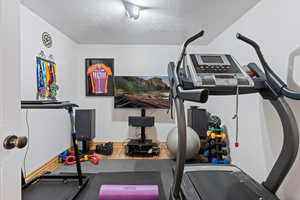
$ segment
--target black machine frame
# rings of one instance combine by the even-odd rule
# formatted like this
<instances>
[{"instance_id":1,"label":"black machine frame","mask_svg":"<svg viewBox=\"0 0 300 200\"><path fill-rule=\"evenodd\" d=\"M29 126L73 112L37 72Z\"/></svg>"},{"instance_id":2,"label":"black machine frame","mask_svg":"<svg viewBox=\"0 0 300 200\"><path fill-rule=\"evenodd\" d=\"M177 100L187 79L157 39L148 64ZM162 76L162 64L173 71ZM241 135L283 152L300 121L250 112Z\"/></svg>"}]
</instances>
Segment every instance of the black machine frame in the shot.
<instances>
[{"instance_id":1,"label":"black machine frame","mask_svg":"<svg viewBox=\"0 0 300 200\"><path fill-rule=\"evenodd\" d=\"M61 180L65 181L70 179L73 180L78 180L78 187L74 188L73 194L71 194L69 200L75 200L79 194L85 187L89 181L88 177L82 175L81 165L79 160L79 155L78 146L76 142L76 138L75 119L74 107L79 107L78 105L68 102L44 103L27 103L21 102L21 108L24 109L66 109L69 115L71 126L71 133L76 163L77 175L47 175L48 173L47 172L44 174L40 176L34 178L27 183L26 182L22 171L22 190L24 190L34 183L40 180L46 180L44 179L53 180Z\"/></svg>"},{"instance_id":2,"label":"black machine frame","mask_svg":"<svg viewBox=\"0 0 300 200\"><path fill-rule=\"evenodd\" d=\"M248 88L239 88L235 87L229 88L215 87L217 88L193 88L189 82L185 82L181 72L186 66L186 48L190 43L204 35L204 31L201 32L188 39L184 44L180 58L176 66L174 62L169 62L168 71L171 87L170 93L175 105L177 116L178 136L178 145L179 149L177 153L177 158L173 186L171 187L170 200L177 200L182 199L181 186L184 172L186 144L186 123L184 101L189 101L201 103L205 103L208 99L208 95L236 95L237 89L240 95L241 94L259 93L263 99L269 100L279 115L283 128L283 145L280 154L266 180L261 185L273 194L275 195L278 189L287 175L294 163L298 152L299 144L299 136L297 123L294 115L290 107L284 97L300 100L300 92L295 91L288 89L287 85L276 75L265 60L258 44L252 40L240 34L237 34L237 39L241 40L250 45L254 48L258 56L264 72L255 64L253 63L248 64L248 68L254 73L255 77L253 79L254 83L254 87ZM183 62L183 68L180 66Z\"/></svg>"}]
</instances>

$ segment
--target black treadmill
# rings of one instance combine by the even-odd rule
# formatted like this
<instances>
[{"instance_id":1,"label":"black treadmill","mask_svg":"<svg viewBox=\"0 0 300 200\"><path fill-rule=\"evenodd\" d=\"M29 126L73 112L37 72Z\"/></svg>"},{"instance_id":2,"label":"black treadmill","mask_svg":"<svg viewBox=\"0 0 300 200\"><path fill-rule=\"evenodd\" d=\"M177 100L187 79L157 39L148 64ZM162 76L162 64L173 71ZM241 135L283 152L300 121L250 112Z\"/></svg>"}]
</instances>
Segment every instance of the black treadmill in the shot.
<instances>
[{"instance_id":1,"label":"black treadmill","mask_svg":"<svg viewBox=\"0 0 300 200\"><path fill-rule=\"evenodd\" d=\"M174 62L170 62L168 68L168 73L171 86L170 95L175 105L179 138L178 136L178 148L174 182L170 194L170 200L180 200L184 199L199 200L272 200L280 199L275 194L294 163L298 152L299 140L298 126L293 113L286 101L284 97L300 100L300 92L289 90L286 85L273 71L265 60L257 43L238 33L237 38L252 46L255 50L263 67L263 71L254 63L248 64L246 72L231 55L221 54L186 54L186 47L195 40L203 36L204 31L203 31L190 38L185 42L180 58L176 66ZM256 181L236 166L232 165L194 164L185 165L186 135L186 123L184 101L188 101L200 103L205 103L208 99L208 95L235 95L250 94L253 93L259 93L263 99L269 100L277 112L281 120L283 128L283 136L284 142L279 156L266 180L262 184Z\"/></svg>"}]
</instances>

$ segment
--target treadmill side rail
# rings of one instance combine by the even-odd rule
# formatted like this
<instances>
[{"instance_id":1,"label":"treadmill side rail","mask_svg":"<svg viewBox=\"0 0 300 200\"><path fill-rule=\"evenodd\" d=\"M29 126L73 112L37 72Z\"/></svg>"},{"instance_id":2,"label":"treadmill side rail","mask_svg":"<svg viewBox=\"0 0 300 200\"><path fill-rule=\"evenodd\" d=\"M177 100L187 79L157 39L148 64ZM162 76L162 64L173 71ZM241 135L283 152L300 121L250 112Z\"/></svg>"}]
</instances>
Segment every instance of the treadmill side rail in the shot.
<instances>
[{"instance_id":1,"label":"treadmill side rail","mask_svg":"<svg viewBox=\"0 0 300 200\"><path fill-rule=\"evenodd\" d=\"M220 165L204 164L198 165L200 164L188 164L190 165L185 165L184 172L188 172L199 171L199 170L204 171L224 171L237 172L241 172L241 169L233 165L223 165L225 164Z\"/></svg>"},{"instance_id":2,"label":"treadmill side rail","mask_svg":"<svg viewBox=\"0 0 300 200\"><path fill-rule=\"evenodd\" d=\"M275 194L287 175L294 163L297 156L299 145L299 135L297 123L296 119L290 107L284 98L285 97L280 97L276 100L272 100L271 103L277 112L280 118L283 128L283 145L280 154L273 167L265 182L263 182L263 186Z\"/></svg>"}]
</instances>

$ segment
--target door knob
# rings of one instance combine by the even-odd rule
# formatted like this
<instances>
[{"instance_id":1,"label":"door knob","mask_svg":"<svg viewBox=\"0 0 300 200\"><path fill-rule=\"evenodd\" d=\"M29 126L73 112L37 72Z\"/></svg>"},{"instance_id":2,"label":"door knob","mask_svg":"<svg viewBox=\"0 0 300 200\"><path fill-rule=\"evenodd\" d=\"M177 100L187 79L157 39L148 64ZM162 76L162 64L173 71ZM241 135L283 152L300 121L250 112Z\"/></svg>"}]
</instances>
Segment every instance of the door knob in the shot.
<instances>
[{"instance_id":1,"label":"door knob","mask_svg":"<svg viewBox=\"0 0 300 200\"><path fill-rule=\"evenodd\" d=\"M10 135L6 137L3 143L4 148L8 150L12 149L16 147L20 149L24 148L27 144L28 139L27 138L26 136L21 136L19 137L15 135Z\"/></svg>"}]
</instances>

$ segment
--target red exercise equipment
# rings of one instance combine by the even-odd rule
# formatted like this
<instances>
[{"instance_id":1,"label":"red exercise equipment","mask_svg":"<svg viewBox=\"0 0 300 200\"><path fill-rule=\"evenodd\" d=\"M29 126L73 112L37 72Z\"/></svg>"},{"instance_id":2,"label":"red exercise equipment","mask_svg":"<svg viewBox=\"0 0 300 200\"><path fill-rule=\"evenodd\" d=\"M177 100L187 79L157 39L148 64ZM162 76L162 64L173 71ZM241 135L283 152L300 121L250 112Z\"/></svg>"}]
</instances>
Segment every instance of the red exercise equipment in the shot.
<instances>
[{"instance_id":1,"label":"red exercise equipment","mask_svg":"<svg viewBox=\"0 0 300 200\"><path fill-rule=\"evenodd\" d=\"M83 158L80 159L80 163L81 162L89 160L92 163L96 165L99 164L100 160L100 157L97 155L84 155ZM65 161L65 164L68 165L72 165L76 164L75 156L71 156L73 155L69 156L68 156Z\"/></svg>"}]
</instances>

